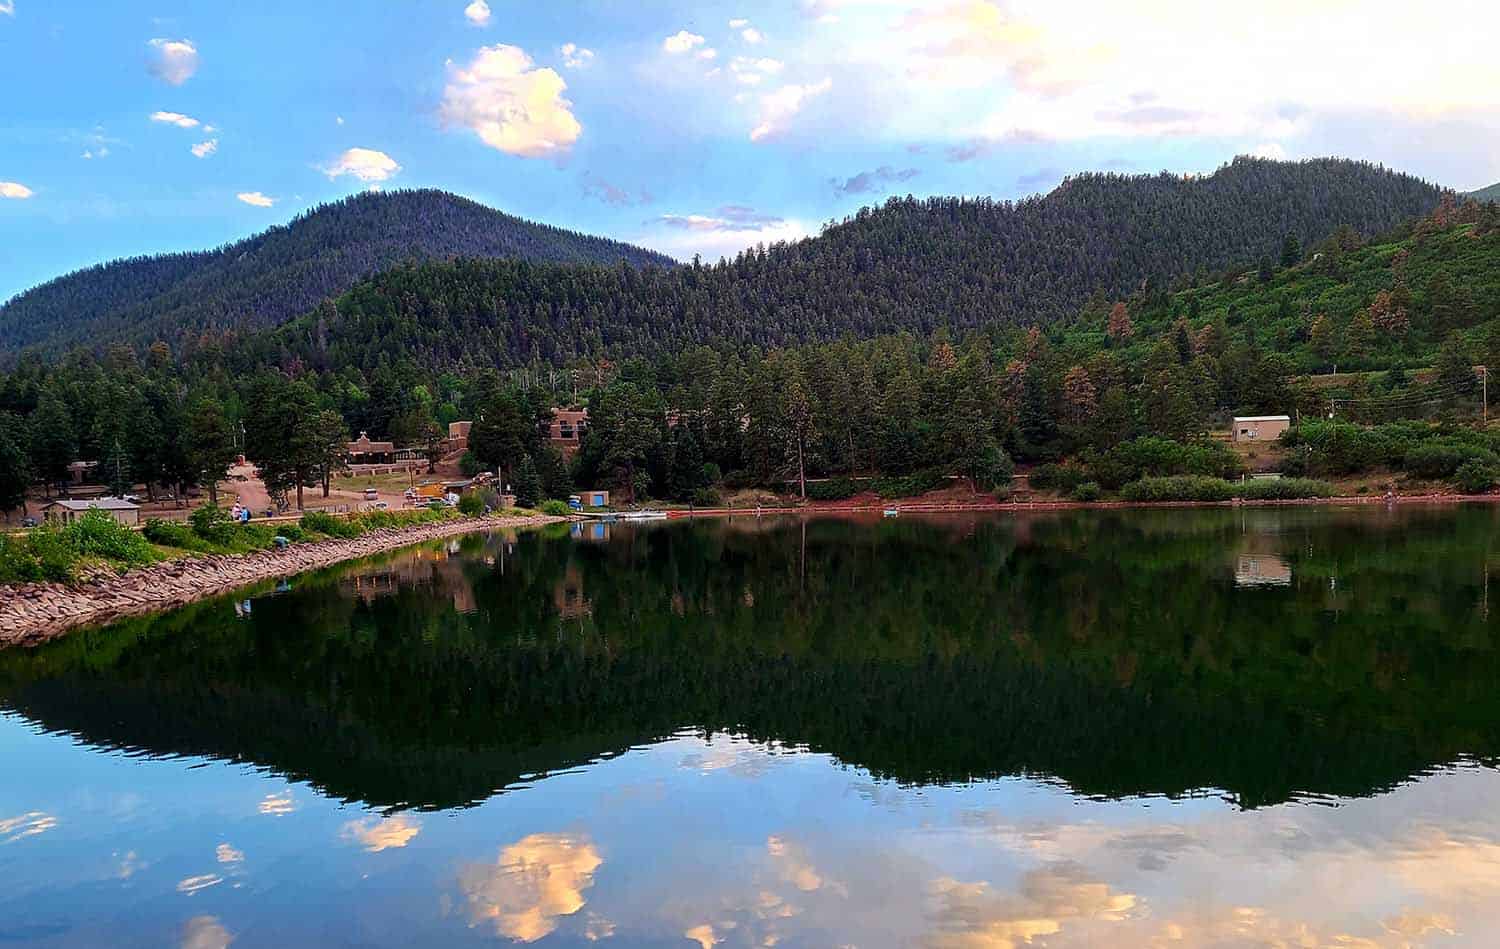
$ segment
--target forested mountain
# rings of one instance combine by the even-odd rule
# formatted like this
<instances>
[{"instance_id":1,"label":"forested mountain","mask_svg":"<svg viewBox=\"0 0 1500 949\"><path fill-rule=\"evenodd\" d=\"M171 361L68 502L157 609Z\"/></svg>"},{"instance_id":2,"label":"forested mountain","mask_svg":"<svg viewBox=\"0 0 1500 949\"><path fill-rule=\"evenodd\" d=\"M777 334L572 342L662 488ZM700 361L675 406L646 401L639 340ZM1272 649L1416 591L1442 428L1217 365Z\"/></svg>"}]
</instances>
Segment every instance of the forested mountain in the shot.
<instances>
[{"instance_id":1,"label":"forested mountain","mask_svg":"<svg viewBox=\"0 0 1500 949\"><path fill-rule=\"evenodd\" d=\"M112 342L149 343L157 339L175 343L205 330L249 330L272 327L311 309L322 299L342 293L359 280L402 261L497 257L576 264L672 265L668 257L634 246L519 219L449 193L433 190L364 193L314 208L287 224L215 250L125 259L74 272L22 293L0 308L0 357L30 346L54 353L73 346L96 348Z\"/></svg>"},{"instance_id":2,"label":"forested mountain","mask_svg":"<svg viewBox=\"0 0 1500 949\"><path fill-rule=\"evenodd\" d=\"M1472 192L1468 196L1476 200L1484 202L1500 201L1500 182L1491 185Z\"/></svg>"},{"instance_id":3,"label":"forested mountain","mask_svg":"<svg viewBox=\"0 0 1500 949\"><path fill-rule=\"evenodd\" d=\"M880 208L866 209L809 240L747 252L726 263L670 269L539 265L527 262L462 260L389 270L361 284L337 302L256 344L256 359L275 360L281 350L317 365L371 367L381 360L414 357L431 368L481 362L513 365L537 360L558 364L579 358L657 354L695 344L721 342L767 346L949 326L955 330L994 323L1045 325L1073 315L1095 291L1117 297L1154 282L1277 256L1288 235L1308 247L1342 227L1370 236L1431 211L1441 192L1427 183L1371 164L1332 159L1287 163L1241 157L1209 177L1086 175L1070 178L1048 195L1013 204L984 198L894 198Z\"/></svg>"}]
</instances>

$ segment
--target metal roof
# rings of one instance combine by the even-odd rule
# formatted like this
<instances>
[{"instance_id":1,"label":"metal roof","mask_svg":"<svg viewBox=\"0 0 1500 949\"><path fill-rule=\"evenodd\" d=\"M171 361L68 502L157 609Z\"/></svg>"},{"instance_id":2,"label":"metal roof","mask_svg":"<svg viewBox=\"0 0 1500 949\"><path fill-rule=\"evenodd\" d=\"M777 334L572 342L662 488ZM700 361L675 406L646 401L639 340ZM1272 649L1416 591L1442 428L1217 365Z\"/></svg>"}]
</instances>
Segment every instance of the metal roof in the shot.
<instances>
[{"instance_id":1,"label":"metal roof","mask_svg":"<svg viewBox=\"0 0 1500 949\"><path fill-rule=\"evenodd\" d=\"M139 510L139 505L119 498L107 497L103 497L95 499L84 500L64 499L56 499L43 507L56 506L75 511L85 511L95 508L105 510Z\"/></svg>"},{"instance_id":2,"label":"metal roof","mask_svg":"<svg viewBox=\"0 0 1500 949\"><path fill-rule=\"evenodd\" d=\"M1286 415L1268 415L1266 416L1238 416L1233 418L1235 423L1248 422L1285 421L1290 422L1290 416Z\"/></svg>"}]
</instances>

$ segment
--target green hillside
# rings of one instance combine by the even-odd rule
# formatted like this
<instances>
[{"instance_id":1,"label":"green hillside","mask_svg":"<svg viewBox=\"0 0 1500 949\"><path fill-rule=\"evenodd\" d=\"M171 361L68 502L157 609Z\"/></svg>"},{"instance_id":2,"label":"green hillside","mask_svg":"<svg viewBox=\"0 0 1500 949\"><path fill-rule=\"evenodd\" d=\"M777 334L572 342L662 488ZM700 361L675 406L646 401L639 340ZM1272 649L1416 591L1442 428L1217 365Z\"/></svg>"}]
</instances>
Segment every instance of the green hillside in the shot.
<instances>
[{"instance_id":1,"label":"green hillside","mask_svg":"<svg viewBox=\"0 0 1500 949\"><path fill-rule=\"evenodd\" d=\"M1468 196L1476 200L1486 202L1500 201L1500 182L1496 183L1469 193Z\"/></svg>"}]
</instances>

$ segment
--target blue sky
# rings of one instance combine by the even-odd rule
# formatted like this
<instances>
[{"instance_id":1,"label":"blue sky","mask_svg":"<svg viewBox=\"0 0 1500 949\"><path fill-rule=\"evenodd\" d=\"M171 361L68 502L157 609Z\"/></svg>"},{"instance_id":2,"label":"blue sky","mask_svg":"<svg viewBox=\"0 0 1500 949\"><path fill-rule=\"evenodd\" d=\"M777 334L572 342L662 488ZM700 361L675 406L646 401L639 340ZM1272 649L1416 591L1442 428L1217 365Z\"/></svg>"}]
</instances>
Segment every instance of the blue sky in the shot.
<instances>
[{"instance_id":1,"label":"blue sky","mask_svg":"<svg viewBox=\"0 0 1500 949\"><path fill-rule=\"evenodd\" d=\"M369 187L447 188L517 215L642 243L681 257L715 257L761 241L796 238L893 193L1020 196L1048 189L1073 170L1203 173L1244 152L1292 158L1331 154L1371 159L1465 190L1500 179L1500 64L1489 45L1500 24L1492 4L1270 0L1227 16L1218 5L1176 0L1106 6L1074 0L962 0L921 4L902 0L787 0L778 4L383 0L379 2L72 2L0 0L0 299L65 271L115 257L214 246L288 220L307 207Z\"/></svg>"}]
</instances>

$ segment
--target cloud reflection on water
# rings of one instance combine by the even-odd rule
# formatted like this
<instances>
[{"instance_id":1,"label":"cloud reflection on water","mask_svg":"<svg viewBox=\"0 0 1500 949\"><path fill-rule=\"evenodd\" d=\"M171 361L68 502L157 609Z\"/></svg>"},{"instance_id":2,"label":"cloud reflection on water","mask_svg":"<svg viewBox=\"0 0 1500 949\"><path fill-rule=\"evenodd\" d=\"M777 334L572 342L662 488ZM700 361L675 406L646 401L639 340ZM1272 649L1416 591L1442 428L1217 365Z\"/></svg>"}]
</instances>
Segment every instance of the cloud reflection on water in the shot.
<instances>
[{"instance_id":1,"label":"cloud reflection on water","mask_svg":"<svg viewBox=\"0 0 1500 949\"><path fill-rule=\"evenodd\" d=\"M586 906L584 891L594 886L594 874L604 861L595 846L587 836L563 833L540 833L527 836L503 849L494 864L469 864L460 868L458 883L468 902L472 926L489 920L499 936L530 943L551 934L558 926L560 918L573 915Z\"/></svg>"}]
</instances>

